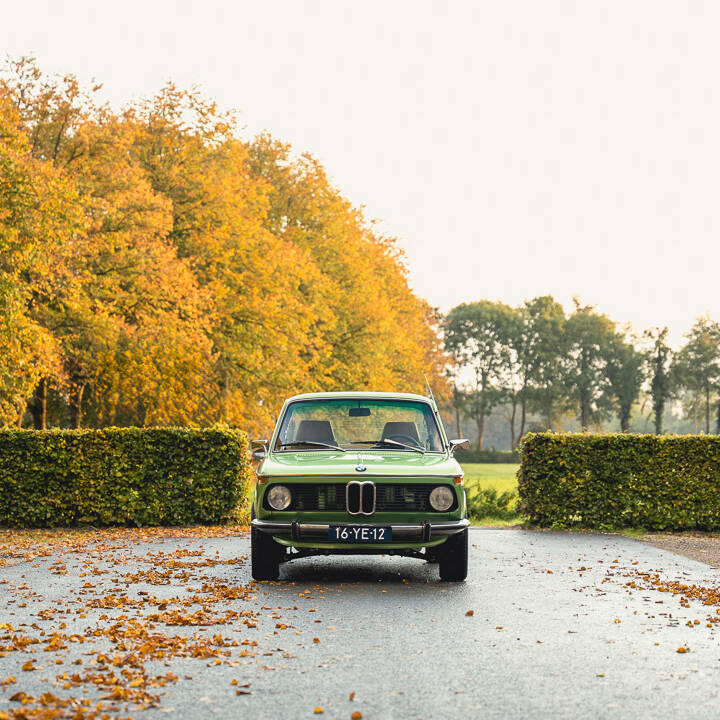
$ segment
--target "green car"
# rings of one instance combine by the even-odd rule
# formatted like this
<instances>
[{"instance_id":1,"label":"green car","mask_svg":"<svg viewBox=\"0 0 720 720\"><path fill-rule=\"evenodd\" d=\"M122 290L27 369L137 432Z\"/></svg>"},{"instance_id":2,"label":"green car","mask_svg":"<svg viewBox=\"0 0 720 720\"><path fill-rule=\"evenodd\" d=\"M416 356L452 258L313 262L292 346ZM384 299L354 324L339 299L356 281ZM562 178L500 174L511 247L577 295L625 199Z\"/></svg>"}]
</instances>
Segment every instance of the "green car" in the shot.
<instances>
[{"instance_id":1,"label":"green car","mask_svg":"<svg viewBox=\"0 0 720 720\"><path fill-rule=\"evenodd\" d=\"M349 392L303 394L288 399L284 404L271 440L254 441L254 457L260 461L252 509L251 550L252 575L257 581L278 579L280 564L293 559L322 554L375 554L408 556L438 563L441 580L462 581L467 577L468 555L468 521L462 469L453 456L455 449L468 446L466 440L447 440L435 401L420 394Z\"/></svg>"}]
</instances>

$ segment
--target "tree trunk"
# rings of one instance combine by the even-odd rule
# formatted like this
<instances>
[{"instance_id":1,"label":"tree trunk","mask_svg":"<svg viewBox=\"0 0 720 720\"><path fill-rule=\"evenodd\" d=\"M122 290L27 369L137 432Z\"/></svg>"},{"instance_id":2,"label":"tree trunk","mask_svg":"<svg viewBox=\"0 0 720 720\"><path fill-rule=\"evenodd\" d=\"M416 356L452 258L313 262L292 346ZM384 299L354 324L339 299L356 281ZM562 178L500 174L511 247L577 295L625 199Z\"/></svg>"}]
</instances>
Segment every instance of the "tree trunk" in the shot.
<instances>
[{"instance_id":1,"label":"tree trunk","mask_svg":"<svg viewBox=\"0 0 720 720\"><path fill-rule=\"evenodd\" d=\"M28 408L32 415L34 428L38 430L42 430L46 429L47 422L47 380L42 378L35 389L33 397L28 404Z\"/></svg>"},{"instance_id":2,"label":"tree trunk","mask_svg":"<svg viewBox=\"0 0 720 720\"><path fill-rule=\"evenodd\" d=\"M705 430L706 434L709 434L710 420L710 391L709 386L706 382L705 389Z\"/></svg>"},{"instance_id":3,"label":"tree trunk","mask_svg":"<svg viewBox=\"0 0 720 720\"><path fill-rule=\"evenodd\" d=\"M621 426L621 432L625 433L629 431L630 413L622 409L620 418Z\"/></svg>"},{"instance_id":4,"label":"tree trunk","mask_svg":"<svg viewBox=\"0 0 720 720\"><path fill-rule=\"evenodd\" d=\"M581 414L580 418L581 426L581 430L584 432L588 430L589 424L589 409L588 404L585 398L581 396Z\"/></svg>"},{"instance_id":5,"label":"tree trunk","mask_svg":"<svg viewBox=\"0 0 720 720\"><path fill-rule=\"evenodd\" d=\"M478 451L482 451L483 447L484 425L485 418L484 417L484 413L483 413L476 416L476 423L478 432L477 449Z\"/></svg>"},{"instance_id":6,"label":"tree trunk","mask_svg":"<svg viewBox=\"0 0 720 720\"><path fill-rule=\"evenodd\" d=\"M455 430L457 433L457 437L462 438L462 430L460 427L460 404L458 396L457 387L453 391L453 407L455 410Z\"/></svg>"},{"instance_id":7,"label":"tree trunk","mask_svg":"<svg viewBox=\"0 0 720 720\"><path fill-rule=\"evenodd\" d=\"M512 410L510 419L509 423L510 425L510 429L511 451L515 450L516 445L515 424L516 412L517 404L517 400L513 397L512 406Z\"/></svg>"},{"instance_id":8,"label":"tree trunk","mask_svg":"<svg viewBox=\"0 0 720 720\"><path fill-rule=\"evenodd\" d=\"M73 392L70 398L69 408L70 414L70 424L73 429L78 429L81 427L82 417L82 400L86 383L80 383Z\"/></svg>"},{"instance_id":9,"label":"tree trunk","mask_svg":"<svg viewBox=\"0 0 720 720\"><path fill-rule=\"evenodd\" d=\"M716 434L720 435L720 400L718 403L716 425Z\"/></svg>"},{"instance_id":10,"label":"tree trunk","mask_svg":"<svg viewBox=\"0 0 720 720\"><path fill-rule=\"evenodd\" d=\"M655 434L659 435L662 434L662 430L663 412L664 406L660 403L655 403L654 412L654 418Z\"/></svg>"},{"instance_id":11,"label":"tree trunk","mask_svg":"<svg viewBox=\"0 0 720 720\"><path fill-rule=\"evenodd\" d=\"M524 436L525 432L526 418L526 401L523 399L521 403L521 418L519 432L518 436L518 440L521 440Z\"/></svg>"}]
</instances>

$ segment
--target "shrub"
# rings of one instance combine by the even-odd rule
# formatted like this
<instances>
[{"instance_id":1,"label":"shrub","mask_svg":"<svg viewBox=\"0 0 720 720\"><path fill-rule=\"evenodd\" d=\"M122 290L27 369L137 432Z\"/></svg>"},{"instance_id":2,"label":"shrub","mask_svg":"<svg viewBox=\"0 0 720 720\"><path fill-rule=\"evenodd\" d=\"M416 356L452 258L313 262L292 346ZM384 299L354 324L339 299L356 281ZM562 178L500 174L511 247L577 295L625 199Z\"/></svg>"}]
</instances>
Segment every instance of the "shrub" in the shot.
<instances>
[{"instance_id":1,"label":"shrub","mask_svg":"<svg viewBox=\"0 0 720 720\"><path fill-rule=\"evenodd\" d=\"M456 450L456 459L461 463L520 463L520 455L515 451L503 451L492 449L484 450Z\"/></svg>"},{"instance_id":2,"label":"shrub","mask_svg":"<svg viewBox=\"0 0 720 720\"><path fill-rule=\"evenodd\" d=\"M0 524L21 527L67 526L80 524L103 525L175 525L219 522L230 518L246 494L251 465L245 434L230 430L110 428L103 430L66 430L54 431L0 430Z\"/></svg>"},{"instance_id":3,"label":"shrub","mask_svg":"<svg viewBox=\"0 0 720 720\"><path fill-rule=\"evenodd\" d=\"M669 436L614 434L562 434L544 433L527 435L521 446L521 467L518 475L521 512L533 523L543 526L578 526L597 529L632 527L663 530L703 529L720 530L720 436Z\"/></svg>"},{"instance_id":4,"label":"shrub","mask_svg":"<svg viewBox=\"0 0 720 720\"><path fill-rule=\"evenodd\" d=\"M475 488L468 491L466 495L467 500L468 514L474 519L492 518L502 520L511 520L518 517L517 503L518 499L516 493L508 491L500 493L494 488Z\"/></svg>"}]
</instances>

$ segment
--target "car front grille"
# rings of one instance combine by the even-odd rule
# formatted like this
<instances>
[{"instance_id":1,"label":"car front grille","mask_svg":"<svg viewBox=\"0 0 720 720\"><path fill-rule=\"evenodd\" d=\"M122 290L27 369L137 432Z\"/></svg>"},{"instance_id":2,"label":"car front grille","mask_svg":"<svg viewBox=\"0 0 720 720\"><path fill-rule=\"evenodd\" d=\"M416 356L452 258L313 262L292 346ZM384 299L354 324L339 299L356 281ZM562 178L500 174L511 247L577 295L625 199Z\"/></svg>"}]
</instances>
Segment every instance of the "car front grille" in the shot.
<instances>
[{"instance_id":1,"label":"car front grille","mask_svg":"<svg viewBox=\"0 0 720 720\"><path fill-rule=\"evenodd\" d=\"M346 494L346 483L288 483L292 496L292 502L287 511L346 512L349 508L353 513L358 509L354 490ZM375 512L434 512L429 503L429 494L438 485L430 484L394 484L376 483ZM447 512L457 509L457 499ZM265 499L265 509L271 509L267 503L267 493ZM346 504L346 497L352 502L350 508Z\"/></svg>"}]
</instances>

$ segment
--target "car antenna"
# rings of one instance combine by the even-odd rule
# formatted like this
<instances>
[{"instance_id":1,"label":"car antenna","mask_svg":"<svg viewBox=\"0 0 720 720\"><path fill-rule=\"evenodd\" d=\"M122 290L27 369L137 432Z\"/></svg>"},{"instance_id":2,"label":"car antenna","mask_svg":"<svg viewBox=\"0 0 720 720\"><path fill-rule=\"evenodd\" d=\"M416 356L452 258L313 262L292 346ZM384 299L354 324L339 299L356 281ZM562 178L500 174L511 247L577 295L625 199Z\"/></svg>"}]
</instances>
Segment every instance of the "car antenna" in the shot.
<instances>
[{"instance_id":1,"label":"car antenna","mask_svg":"<svg viewBox=\"0 0 720 720\"><path fill-rule=\"evenodd\" d=\"M426 374L424 374L424 377L427 389L428 395L433 402L433 403L437 404L435 400L434 395L428 380Z\"/></svg>"}]
</instances>

